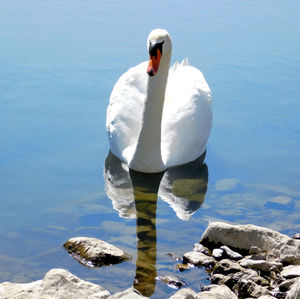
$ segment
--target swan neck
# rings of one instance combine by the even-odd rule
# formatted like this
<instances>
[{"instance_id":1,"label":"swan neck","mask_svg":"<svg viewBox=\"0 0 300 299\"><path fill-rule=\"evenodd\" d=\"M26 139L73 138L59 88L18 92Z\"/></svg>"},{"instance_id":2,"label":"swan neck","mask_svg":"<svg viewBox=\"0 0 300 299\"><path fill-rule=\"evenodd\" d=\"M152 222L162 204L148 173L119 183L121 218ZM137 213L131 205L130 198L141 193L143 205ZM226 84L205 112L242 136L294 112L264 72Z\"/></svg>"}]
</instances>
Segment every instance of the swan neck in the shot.
<instances>
[{"instance_id":1,"label":"swan neck","mask_svg":"<svg viewBox=\"0 0 300 299\"><path fill-rule=\"evenodd\" d=\"M162 160L161 151L161 125L165 94L166 87L167 83L170 60L168 56L161 60L159 69L156 75L152 77L148 76L147 89L145 102L143 110L143 115L142 124L135 151L130 167L135 170L145 172L159 172L166 169Z\"/></svg>"}]
</instances>

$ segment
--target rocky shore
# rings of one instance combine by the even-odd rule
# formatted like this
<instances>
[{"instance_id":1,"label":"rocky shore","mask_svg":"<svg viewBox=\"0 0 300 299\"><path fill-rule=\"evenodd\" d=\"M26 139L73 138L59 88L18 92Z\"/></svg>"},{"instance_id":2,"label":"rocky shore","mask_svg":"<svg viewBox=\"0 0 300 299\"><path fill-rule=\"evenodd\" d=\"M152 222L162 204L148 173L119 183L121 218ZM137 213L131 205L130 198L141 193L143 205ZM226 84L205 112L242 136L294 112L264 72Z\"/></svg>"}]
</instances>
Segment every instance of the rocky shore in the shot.
<instances>
[{"instance_id":1,"label":"rocky shore","mask_svg":"<svg viewBox=\"0 0 300 299\"><path fill-rule=\"evenodd\" d=\"M251 225L234 225L218 222L209 224L202 236L199 243L195 244L193 250L184 254L182 258L182 263L177 267L181 272L191 267L204 267L209 275L211 284L202 288L200 292L191 289L178 281L178 288L183 287L168 299L195 299L214 298L218 299L251 298L269 299L273 298L300 299L300 242L298 234L292 238L267 228ZM146 298L132 288L112 295L97 284L84 281L63 269L51 269L42 280L22 284L6 282L0 284L0 299L22 299L77 298L100 299L105 298ZM64 246L70 255L86 266L91 266L117 263L129 259L129 255L116 247L97 239L89 238L74 238L66 242Z\"/></svg>"}]
</instances>

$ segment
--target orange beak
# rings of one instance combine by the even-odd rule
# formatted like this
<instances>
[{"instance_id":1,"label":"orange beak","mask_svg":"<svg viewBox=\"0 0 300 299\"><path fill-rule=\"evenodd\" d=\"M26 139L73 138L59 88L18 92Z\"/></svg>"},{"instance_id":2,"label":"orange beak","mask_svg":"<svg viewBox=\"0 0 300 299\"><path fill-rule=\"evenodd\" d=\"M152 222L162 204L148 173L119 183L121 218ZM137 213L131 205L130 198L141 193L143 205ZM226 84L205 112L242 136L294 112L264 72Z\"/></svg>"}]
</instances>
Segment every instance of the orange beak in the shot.
<instances>
[{"instance_id":1,"label":"orange beak","mask_svg":"<svg viewBox=\"0 0 300 299\"><path fill-rule=\"evenodd\" d=\"M159 67L160 59L162 55L161 51L158 49L156 53L156 55L150 56L149 63L147 70L148 75L150 76L154 76L157 72Z\"/></svg>"}]
</instances>

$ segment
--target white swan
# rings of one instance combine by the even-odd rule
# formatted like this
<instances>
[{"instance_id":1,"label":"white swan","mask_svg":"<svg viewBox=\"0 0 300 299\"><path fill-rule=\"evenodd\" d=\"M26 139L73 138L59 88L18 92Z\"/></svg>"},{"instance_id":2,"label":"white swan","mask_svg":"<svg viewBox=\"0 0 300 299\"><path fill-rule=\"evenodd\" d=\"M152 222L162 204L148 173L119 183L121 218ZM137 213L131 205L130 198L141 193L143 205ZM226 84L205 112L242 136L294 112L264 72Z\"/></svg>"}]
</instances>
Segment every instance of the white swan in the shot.
<instances>
[{"instance_id":1,"label":"white swan","mask_svg":"<svg viewBox=\"0 0 300 299\"><path fill-rule=\"evenodd\" d=\"M145 61L130 69L122 75L116 83L112 91L107 112L106 126L112 153L127 164L133 170L150 173L160 172L170 167L187 163L196 159L206 150L206 144L210 133L212 121L211 98L211 91L201 71L189 65L186 58L181 64L175 63L169 71L172 48L171 38L168 32L162 29L155 29L149 35L147 42L150 59L149 64Z\"/></svg>"}]
</instances>

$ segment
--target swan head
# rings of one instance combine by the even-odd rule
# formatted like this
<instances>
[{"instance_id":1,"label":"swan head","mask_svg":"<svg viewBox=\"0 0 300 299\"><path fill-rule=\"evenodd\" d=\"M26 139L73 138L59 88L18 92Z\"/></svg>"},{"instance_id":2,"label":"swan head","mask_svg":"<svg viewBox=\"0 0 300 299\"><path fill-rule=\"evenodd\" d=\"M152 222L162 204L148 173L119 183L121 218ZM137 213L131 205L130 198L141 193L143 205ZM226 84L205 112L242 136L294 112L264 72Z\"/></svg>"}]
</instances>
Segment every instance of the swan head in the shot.
<instances>
[{"instance_id":1,"label":"swan head","mask_svg":"<svg viewBox=\"0 0 300 299\"><path fill-rule=\"evenodd\" d=\"M152 77L153 76L157 73L162 60L164 60L164 57L169 57L168 61L169 59L170 61L172 46L171 37L167 31L163 29L153 29L155 30L151 31L148 37L147 41L149 56L149 64L147 70L148 75Z\"/></svg>"}]
</instances>

